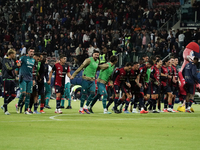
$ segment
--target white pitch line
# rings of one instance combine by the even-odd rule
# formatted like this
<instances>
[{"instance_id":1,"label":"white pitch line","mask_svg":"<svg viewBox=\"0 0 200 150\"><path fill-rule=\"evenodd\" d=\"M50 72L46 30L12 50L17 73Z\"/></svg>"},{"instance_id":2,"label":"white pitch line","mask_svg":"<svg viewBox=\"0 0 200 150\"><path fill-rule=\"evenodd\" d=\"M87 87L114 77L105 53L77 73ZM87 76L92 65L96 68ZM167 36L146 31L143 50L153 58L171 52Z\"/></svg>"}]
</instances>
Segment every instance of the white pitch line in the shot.
<instances>
[{"instance_id":1,"label":"white pitch line","mask_svg":"<svg viewBox=\"0 0 200 150\"><path fill-rule=\"evenodd\" d=\"M50 121L54 121L52 120L27 120L23 121L0 121L2 123L10 122L10 123L23 122L41 122Z\"/></svg>"},{"instance_id":2,"label":"white pitch line","mask_svg":"<svg viewBox=\"0 0 200 150\"><path fill-rule=\"evenodd\" d=\"M162 119L165 117L159 117L151 118L143 117L141 118L111 118L107 119L99 118L101 119L96 118L92 118L92 120L86 120L89 121L95 121L93 120L99 121L103 121L114 120L118 121L116 120L141 120L150 119L154 120L158 119ZM57 121L82 121L87 119L79 119L81 118L77 119L56 119L56 117L68 115L78 115L76 114L63 114L61 115L57 115L49 117L49 119L51 119ZM179 118L181 117L168 117L168 119ZM182 117L185 118L198 118L196 117Z\"/></svg>"},{"instance_id":3,"label":"white pitch line","mask_svg":"<svg viewBox=\"0 0 200 150\"><path fill-rule=\"evenodd\" d=\"M70 119L72 118L68 119L67 118L65 119L58 119L55 117L65 116L69 116L80 115L81 117L81 114L80 114L74 113L76 114L63 114L52 116L50 116L48 120L26 120L22 121L24 120L18 121L0 121L0 123L12 123L17 122L15 123L20 122L18 123L23 122L41 122L58 121L86 121L86 118ZM93 120L100 121L107 121L111 120L115 121L126 120L143 120L148 119L153 120L162 119L165 117L150 117L152 118L145 117L147 115L144 115L144 117L137 118L93 118L88 120L87 118L87 121L95 121ZM198 115L198 117L197 116L195 117L184 117L182 118L199 118L199 116L198 114L200 113L195 113L195 115ZM104 114L102 113L94 113L96 114L91 114L91 118L93 116L99 116L99 114ZM170 119L173 119L174 118L178 119L182 117L168 117L166 118ZM171 113L164 113L167 114L173 114ZM181 114L186 114L184 113L178 113ZM103 115L107 115L108 114L105 114ZM111 114L112 115L108 115L109 116L113 115ZM86 113L85 115L87 115ZM130 114L129 116L131 116ZM134 117L134 115L132 116Z\"/></svg>"}]
</instances>

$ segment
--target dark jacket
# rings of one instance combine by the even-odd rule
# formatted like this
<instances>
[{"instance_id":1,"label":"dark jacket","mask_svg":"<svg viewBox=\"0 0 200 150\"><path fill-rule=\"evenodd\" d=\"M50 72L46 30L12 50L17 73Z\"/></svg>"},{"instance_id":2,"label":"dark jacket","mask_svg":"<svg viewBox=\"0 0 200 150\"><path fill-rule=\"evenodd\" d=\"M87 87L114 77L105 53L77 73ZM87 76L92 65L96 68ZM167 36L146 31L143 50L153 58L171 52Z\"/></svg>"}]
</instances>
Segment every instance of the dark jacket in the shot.
<instances>
[{"instance_id":1,"label":"dark jacket","mask_svg":"<svg viewBox=\"0 0 200 150\"><path fill-rule=\"evenodd\" d=\"M188 62L190 63L186 64L185 68L183 70L183 76L185 80L185 82L191 84L200 83L200 81L197 76L197 69L196 65L192 62Z\"/></svg>"},{"instance_id":2,"label":"dark jacket","mask_svg":"<svg viewBox=\"0 0 200 150\"><path fill-rule=\"evenodd\" d=\"M5 58L3 58L2 63L2 78L5 79L15 79L16 74L15 76L15 70L17 67L16 62L13 61L15 60L10 59L7 57Z\"/></svg>"}]
</instances>

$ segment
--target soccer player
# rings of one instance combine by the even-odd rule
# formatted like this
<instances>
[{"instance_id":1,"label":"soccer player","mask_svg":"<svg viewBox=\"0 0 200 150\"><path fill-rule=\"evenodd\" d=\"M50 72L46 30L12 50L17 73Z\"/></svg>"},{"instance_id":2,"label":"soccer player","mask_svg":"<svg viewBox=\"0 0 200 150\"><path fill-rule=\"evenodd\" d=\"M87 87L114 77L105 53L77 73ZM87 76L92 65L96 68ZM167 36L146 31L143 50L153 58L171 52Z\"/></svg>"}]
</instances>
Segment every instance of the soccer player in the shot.
<instances>
[{"instance_id":1,"label":"soccer player","mask_svg":"<svg viewBox=\"0 0 200 150\"><path fill-rule=\"evenodd\" d=\"M48 82L49 86L51 84L51 80L53 72L55 71L55 83L56 99L56 108L55 113L62 114L62 112L60 108L61 98L64 93L65 79L66 73L70 79L70 76L71 78L69 66L66 63L66 57L64 55L60 55L60 62L56 63L52 69L49 75L49 79Z\"/></svg>"},{"instance_id":2,"label":"soccer player","mask_svg":"<svg viewBox=\"0 0 200 150\"><path fill-rule=\"evenodd\" d=\"M4 84L4 105L0 107L4 110L5 115L10 115L10 113L8 111L7 106L16 96L16 89L15 76L16 78L15 70L16 68L21 66L21 63L19 62L16 64L15 60L14 62L16 55L16 51L12 50L14 49L9 49L7 53L7 57L3 58L2 63L2 76Z\"/></svg>"},{"instance_id":3,"label":"soccer player","mask_svg":"<svg viewBox=\"0 0 200 150\"><path fill-rule=\"evenodd\" d=\"M69 79L73 79L83 68L85 68L83 73L82 80L82 89L81 93L82 95L80 99L80 108L79 112L80 114L84 114L84 110L87 114L90 114L89 110L88 112L88 107L92 99L95 95L95 77L97 69L99 64L99 59L98 61L99 55L99 51L94 50L92 56L92 57L87 58L77 70L73 73L71 78ZM86 104L83 109L83 107L84 103L87 97L87 94L90 93L90 95L88 97Z\"/></svg>"},{"instance_id":4,"label":"soccer player","mask_svg":"<svg viewBox=\"0 0 200 150\"><path fill-rule=\"evenodd\" d=\"M145 82L145 78L147 71L147 69L152 67L154 64L152 60L150 60L144 64L141 65L139 69L140 71L140 78L139 82L142 86L139 88L139 92L136 93L135 98L138 98L140 105L141 109L140 113L148 113L148 111L145 111L144 108L144 89L147 89L147 86Z\"/></svg>"},{"instance_id":5,"label":"soccer player","mask_svg":"<svg viewBox=\"0 0 200 150\"><path fill-rule=\"evenodd\" d=\"M142 58L143 60L143 62L144 64L148 62L149 60L149 58L145 53Z\"/></svg>"},{"instance_id":6,"label":"soccer player","mask_svg":"<svg viewBox=\"0 0 200 150\"><path fill-rule=\"evenodd\" d=\"M71 83L70 85L70 80L68 76L66 74L65 81L65 86L64 95L62 95L61 103L61 107L59 108L64 108L65 97L66 98L68 99L68 107L67 105L66 109L72 109L71 104L71 98L70 91L70 87Z\"/></svg>"},{"instance_id":7,"label":"soccer player","mask_svg":"<svg viewBox=\"0 0 200 150\"><path fill-rule=\"evenodd\" d=\"M112 80L110 85L110 82L108 82L107 87L107 92L109 96L107 106L106 104L107 111L109 107L114 101L115 95L113 87L114 89L114 86L112 82L113 82Z\"/></svg>"},{"instance_id":8,"label":"soccer player","mask_svg":"<svg viewBox=\"0 0 200 150\"><path fill-rule=\"evenodd\" d=\"M30 95L32 92L32 87L35 83L35 80L33 80L33 69L32 69L35 63L35 60L33 58L34 52L34 48L29 48L28 51L28 55L23 56L20 58L21 64L21 66L19 70L19 80L20 90L21 94L18 102L18 106L23 107L24 103L23 101L25 97L25 114L31 114L28 112L28 108L30 100Z\"/></svg>"},{"instance_id":9,"label":"soccer player","mask_svg":"<svg viewBox=\"0 0 200 150\"><path fill-rule=\"evenodd\" d=\"M38 106L38 79L37 81L38 77L38 63L40 59L40 55L37 53L35 53L33 57L35 59L35 63L33 67L33 80L35 80L35 84L33 85L33 89L31 94L30 97L29 109L28 111L29 113L40 114L37 110ZM34 103L34 112L31 111L32 106Z\"/></svg>"},{"instance_id":10,"label":"soccer player","mask_svg":"<svg viewBox=\"0 0 200 150\"><path fill-rule=\"evenodd\" d=\"M153 66L151 70L151 76L150 74L151 79L150 86L151 102L152 102L153 109L152 113L159 113L159 111L156 111L156 103L158 99L160 91L160 73L161 75L160 69L162 66L162 60L158 59L156 61L156 66Z\"/></svg>"},{"instance_id":11,"label":"soccer player","mask_svg":"<svg viewBox=\"0 0 200 150\"><path fill-rule=\"evenodd\" d=\"M118 57L116 56L111 56L110 58L110 62L104 63L106 64L99 65L99 66L101 70L99 76L97 80L97 84L98 88L97 94L93 99L89 109L91 113L92 112L93 114L92 108L93 106L96 102L101 96L102 95L103 95L103 99L102 101L104 112L104 114L111 114L111 112L108 112L107 108L106 107L107 96L108 96L106 89L106 84L108 83L109 79L111 76L114 70L115 65L118 61ZM112 82L109 83L112 84Z\"/></svg>"},{"instance_id":12,"label":"soccer player","mask_svg":"<svg viewBox=\"0 0 200 150\"><path fill-rule=\"evenodd\" d=\"M129 73L132 67L132 63L128 62L129 63L126 63L125 67L116 69L114 72L113 79L114 77L114 89L115 95L114 104L114 108L113 108L115 113L120 113L118 109L117 110L117 106L121 104L123 102L123 98L122 100L119 100L119 94L121 89L122 91L122 93L129 94L127 88L126 90L125 85L130 88L131 87L130 83L127 82L128 77L127 73Z\"/></svg>"},{"instance_id":13,"label":"soccer player","mask_svg":"<svg viewBox=\"0 0 200 150\"><path fill-rule=\"evenodd\" d=\"M131 86L130 90L132 95L136 95L136 94L141 87L142 86L140 82L139 84L140 73L139 68L139 64L138 62L134 62L133 65L133 66L130 72L129 81L131 85ZM136 109L137 105L136 99L132 101L131 106L131 112L133 113L137 113ZM127 100L126 103L124 111L128 111L127 108L128 110L129 103ZM132 106L134 103L134 108L132 112Z\"/></svg>"},{"instance_id":14,"label":"soccer player","mask_svg":"<svg viewBox=\"0 0 200 150\"><path fill-rule=\"evenodd\" d=\"M187 93L186 100L185 108L186 110L184 111L191 113L191 110L190 109L192 105L194 99L195 89L197 87L195 87L197 82L200 83L200 81L197 76L197 69L196 65L198 64L198 59L196 56L192 62L192 60L187 64L186 65L183 70L183 74L186 84L185 83L185 88Z\"/></svg>"},{"instance_id":15,"label":"soccer player","mask_svg":"<svg viewBox=\"0 0 200 150\"><path fill-rule=\"evenodd\" d=\"M164 60L164 64L161 68L161 86L162 94L164 94L164 107L163 111L166 112L172 112L173 109L171 109L172 107L172 95L171 86L169 85L169 81L167 80L172 79L172 78L173 77L168 74L170 73L168 68L170 64L170 60L171 59L167 58ZM167 105L169 105L169 108L167 108Z\"/></svg>"},{"instance_id":16,"label":"soccer player","mask_svg":"<svg viewBox=\"0 0 200 150\"><path fill-rule=\"evenodd\" d=\"M49 102L51 95L51 86L46 82L49 81L45 79L49 79L49 75L52 69L52 68L49 64L48 66L48 61L46 58L45 67L46 68L48 68L48 76L44 77L44 81L45 91L45 108L51 109L50 105L49 107Z\"/></svg>"},{"instance_id":17,"label":"soccer player","mask_svg":"<svg viewBox=\"0 0 200 150\"><path fill-rule=\"evenodd\" d=\"M145 79L144 77L145 83L147 88L145 89L144 90L144 101L145 99L144 104L145 102L144 106L144 109L147 110L146 106L147 107L150 103L151 105L152 104L150 100L150 78L151 70L155 65L156 67L156 60L158 59L160 59L155 56L151 56L150 60L152 60L154 64L151 68L148 68L146 74ZM151 108L152 106L152 105L149 107Z\"/></svg>"},{"instance_id":18,"label":"soccer player","mask_svg":"<svg viewBox=\"0 0 200 150\"><path fill-rule=\"evenodd\" d=\"M177 67L178 63L178 58L171 58L171 62L172 66L171 64L173 74L172 77L173 75L172 86L172 95L173 93L172 102L172 108L174 112L178 112L175 110L174 109L174 104L177 92L178 92L179 88L178 85L179 87L178 82L178 71L176 67Z\"/></svg>"}]
</instances>

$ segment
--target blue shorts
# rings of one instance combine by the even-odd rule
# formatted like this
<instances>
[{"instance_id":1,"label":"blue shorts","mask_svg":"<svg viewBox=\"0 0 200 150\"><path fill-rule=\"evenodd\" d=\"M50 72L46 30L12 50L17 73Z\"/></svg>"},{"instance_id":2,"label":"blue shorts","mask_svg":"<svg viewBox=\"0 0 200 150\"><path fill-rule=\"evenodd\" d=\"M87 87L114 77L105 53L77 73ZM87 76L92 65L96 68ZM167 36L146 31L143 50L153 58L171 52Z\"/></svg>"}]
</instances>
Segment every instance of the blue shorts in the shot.
<instances>
[{"instance_id":1,"label":"blue shorts","mask_svg":"<svg viewBox=\"0 0 200 150\"><path fill-rule=\"evenodd\" d=\"M179 88L176 86L172 86L171 88L174 96L175 95L178 93Z\"/></svg>"},{"instance_id":2,"label":"blue shorts","mask_svg":"<svg viewBox=\"0 0 200 150\"><path fill-rule=\"evenodd\" d=\"M195 88L196 90L195 84L191 84L187 83L184 85L184 87L187 93L192 94L194 95L195 93Z\"/></svg>"},{"instance_id":3,"label":"blue shorts","mask_svg":"<svg viewBox=\"0 0 200 150\"><path fill-rule=\"evenodd\" d=\"M55 93L61 93L62 96L64 93L64 86L61 86L55 85Z\"/></svg>"},{"instance_id":4,"label":"blue shorts","mask_svg":"<svg viewBox=\"0 0 200 150\"><path fill-rule=\"evenodd\" d=\"M172 92L170 87L168 86L161 86L162 93L165 94Z\"/></svg>"},{"instance_id":5,"label":"blue shorts","mask_svg":"<svg viewBox=\"0 0 200 150\"><path fill-rule=\"evenodd\" d=\"M19 85L20 87L20 92L22 93L26 92L27 93L32 93L33 83L33 81L28 81L22 80Z\"/></svg>"},{"instance_id":6,"label":"blue shorts","mask_svg":"<svg viewBox=\"0 0 200 150\"><path fill-rule=\"evenodd\" d=\"M131 88L131 93L133 94L137 94L145 92L144 91L143 85L141 88L137 85L133 85Z\"/></svg>"},{"instance_id":7,"label":"blue shorts","mask_svg":"<svg viewBox=\"0 0 200 150\"><path fill-rule=\"evenodd\" d=\"M121 89L122 93L128 93L129 91L128 86L126 89L124 85L119 85L121 86L115 85L114 86L114 92L115 94L119 94Z\"/></svg>"},{"instance_id":8,"label":"blue shorts","mask_svg":"<svg viewBox=\"0 0 200 150\"><path fill-rule=\"evenodd\" d=\"M150 90L150 94L160 94L160 86L154 85L156 84L151 83L149 87L150 87L149 92Z\"/></svg>"},{"instance_id":9,"label":"blue shorts","mask_svg":"<svg viewBox=\"0 0 200 150\"><path fill-rule=\"evenodd\" d=\"M91 92L94 92L94 94L96 89L95 82L96 81L90 81L82 79L82 89L81 93L83 94L87 94Z\"/></svg>"}]
</instances>

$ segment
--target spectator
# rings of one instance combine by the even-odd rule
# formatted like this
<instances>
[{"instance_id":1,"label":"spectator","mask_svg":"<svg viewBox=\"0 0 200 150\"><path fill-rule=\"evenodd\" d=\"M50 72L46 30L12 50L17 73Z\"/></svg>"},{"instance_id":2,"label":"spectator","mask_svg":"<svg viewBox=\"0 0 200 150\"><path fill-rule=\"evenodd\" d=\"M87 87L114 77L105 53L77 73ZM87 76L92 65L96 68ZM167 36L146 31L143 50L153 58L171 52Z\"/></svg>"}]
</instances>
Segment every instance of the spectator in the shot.
<instances>
[{"instance_id":1,"label":"spectator","mask_svg":"<svg viewBox=\"0 0 200 150\"><path fill-rule=\"evenodd\" d=\"M85 48L88 48L89 46L90 37L89 36L88 31L87 30L86 32L83 36L83 43Z\"/></svg>"},{"instance_id":2,"label":"spectator","mask_svg":"<svg viewBox=\"0 0 200 150\"><path fill-rule=\"evenodd\" d=\"M147 1L133 1L129 2L125 1L113 1L113 0L106 2L101 1L97 2L92 0L84 0L83 2L61 1L57 4L52 0L47 1L45 0L42 1L34 1L37 3L21 2L12 3L6 2L5 6L10 4L10 8L8 12L8 7L2 6L2 11L0 21L1 26L0 35L0 45L1 55L5 54L8 48L13 46L18 52L20 49L23 43L27 49L31 46L36 48L35 51L41 52L46 51L51 57L54 51L54 55L58 58L61 49L70 59L73 56L79 44L82 44L82 51L81 55L85 57L91 56L93 49L102 50L106 47L108 52L107 52L109 56L120 52L136 55L146 51L147 44L151 44L152 49L154 47L153 53L161 53L164 47L164 42L160 41L161 38L167 40L168 34L165 30L160 31L156 31L161 25L163 23L173 14L174 10L170 7L164 8L162 7L152 8L151 4L151 0ZM189 30L185 34L185 42L189 42L192 40L198 41L200 37L199 31L191 34ZM167 50L171 49L174 44L177 51L177 44L180 49L181 45L171 35L167 44ZM179 34L177 31L176 36L179 40ZM18 7L11 7L15 4ZM28 15L30 10L31 15ZM153 32L150 30L155 29Z\"/></svg>"},{"instance_id":3,"label":"spectator","mask_svg":"<svg viewBox=\"0 0 200 150\"><path fill-rule=\"evenodd\" d=\"M59 44L55 45L54 50L55 55L56 59L59 59L59 45L57 45Z\"/></svg>"},{"instance_id":4,"label":"spectator","mask_svg":"<svg viewBox=\"0 0 200 150\"><path fill-rule=\"evenodd\" d=\"M46 48L47 55L52 57L52 53L53 51L51 41L48 41Z\"/></svg>"},{"instance_id":5,"label":"spectator","mask_svg":"<svg viewBox=\"0 0 200 150\"><path fill-rule=\"evenodd\" d=\"M150 58L152 56L153 52L153 47L152 49L151 44L148 44L146 51L147 56Z\"/></svg>"},{"instance_id":6,"label":"spectator","mask_svg":"<svg viewBox=\"0 0 200 150\"><path fill-rule=\"evenodd\" d=\"M154 57L155 55L159 55L160 53L160 49L158 45L158 43L156 43L154 47L152 55L153 53Z\"/></svg>"},{"instance_id":7,"label":"spectator","mask_svg":"<svg viewBox=\"0 0 200 150\"><path fill-rule=\"evenodd\" d=\"M83 53L82 48L80 43L79 46L76 48L75 52L76 56L84 54Z\"/></svg>"},{"instance_id":8,"label":"spectator","mask_svg":"<svg viewBox=\"0 0 200 150\"><path fill-rule=\"evenodd\" d=\"M91 57L94 49L95 48L91 45L93 44L90 44L88 49L88 53L89 57Z\"/></svg>"},{"instance_id":9,"label":"spectator","mask_svg":"<svg viewBox=\"0 0 200 150\"><path fill-rule=\"evenodd\" d=\"M22 44L21 51L21 55L26 55L26 47L23 45Z\"/></svg>"},{"instance_id":10,"label":"spectator","mask_svg":"<svg viewBox=\"0 0 200 150\"><path fill-rule=\"evenodd\" d=\"M184 46L185 35L184 35L182 30L181 29L179 36L178 37L178 41L180 45L179 49L182 49L182 46Z\"/></svg>"}]
</instances>

